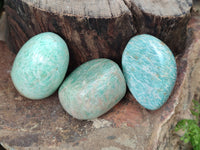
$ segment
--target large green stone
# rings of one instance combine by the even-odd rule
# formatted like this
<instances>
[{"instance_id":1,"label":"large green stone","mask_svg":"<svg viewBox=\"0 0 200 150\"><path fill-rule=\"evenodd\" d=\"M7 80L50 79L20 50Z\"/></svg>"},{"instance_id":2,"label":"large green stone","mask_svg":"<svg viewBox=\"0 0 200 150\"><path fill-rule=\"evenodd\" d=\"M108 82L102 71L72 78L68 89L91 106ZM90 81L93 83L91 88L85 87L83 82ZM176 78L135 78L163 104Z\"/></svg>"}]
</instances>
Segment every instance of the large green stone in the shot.
<instances>
[{"instance_id":1,"label":"large green stone","mask_svg":"<svg viewBox=\"0 0 200 150\"><path fill-rule=\"evenodd\" d=\"M65 42L61 37L56 34L49 32L44 32L46 33L41 33L33 37L25 43L18 53L13 64L11 74L12 80L14 85L18 91L22 95L30 99L41 99L49 96L55 92L62 82L65 76L68 67L69 59L69 55L68 48Z\"/></svg>"},{"instance_id":2,"label":"large green stone","mask_svg":"<svg viewBox=\"0 0 200 150\"><path fill-rule=\"evenodd\" d=\"M139 103L144 107L150 110L155 110L160 108L168 99L173 89L175 84L177 71L176 62L174 57L170 49L161 41L155 37L147 34L142 34L132 38L128 43L123 53L122 58L122 66L124 75L129 89L132 94Z\"/></svg>"},{"instance_id":3,"label":"large green stone","mask_svg":"<svg viewBox=\"0 0 200 150\"><path fill-rule=\"evenodd\" d=\"M92 119L100 116L105 113L109 110L121 100L124 96L126 92L126 85L124 77L118 65L114 62L110 60L106 59L95 59L90 61L83 64L76 69L69 75L61 86L59 90L59 97L61 104L66 111L75 118L83 120Z\"/></svg>"}]
</instances>

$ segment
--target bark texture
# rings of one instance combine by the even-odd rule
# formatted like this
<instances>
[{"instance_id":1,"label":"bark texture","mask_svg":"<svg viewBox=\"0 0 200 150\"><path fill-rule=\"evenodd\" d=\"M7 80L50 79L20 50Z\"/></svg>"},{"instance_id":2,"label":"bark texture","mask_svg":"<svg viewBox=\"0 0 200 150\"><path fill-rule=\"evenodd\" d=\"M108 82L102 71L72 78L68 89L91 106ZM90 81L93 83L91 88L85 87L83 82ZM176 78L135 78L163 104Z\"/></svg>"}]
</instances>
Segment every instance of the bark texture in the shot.
<instances>
[{"instance_id":1,"label":"bark texture","mask_svg":"<svg viewBox=\"0 0 200 150\"><path fill-rule=\"evenodd\" d=\"M151 1L144 0L140 1L134 0L74 0L48 0L44 1L40 0L6 0L5 10L6 10L8 22L8 32L7 43L12 51L17 52L24 43L31 37L39 33L47 31L55 32L65 39L70 49L70 70L89 60L102 57L109 58L120 64L121 59L121 55L129 39L136 34L146 33L154 35L164 41L172 50L176 54L183 52L185 47L186 33L186 26L190 17L190 10L192 6L192 0L181 0L183 1L175 0L149 0Z\"/></svg>"},{"instance_id":2,"label":"bark texture","mask_svg":"<svg viewBox=\"0 0 200 150\"><path fill-rule=\"evenodd\" d=\"M178 134L173 132L176 124L180 119L187 118L191 118L190 107L191 102L194 96L198 96L200 84L200 49L200 17L192 17L188 26L188 45L184 53L176 57L178 72L177 80L173 91L169 99L159 110L153 111L147 110L140 106L128 91L126 95L120 103L107 113L99 118L91 121L80 121L73 118L64 111L59 103L58 98L56 93L50 97L40 101L31 101L19 95L11 81L10 72L15 55L10 51L4 42L0 42L0 75L0 140L2 145L8 149L24 150L26 149L35 150L39 149L70 150L82 150L86 149L91 150L110 150L115 149L120 150L157 150L155 149L164 150L170 149L177 150L181 149L179 141L180 138Z\"/></svg>"}]
</instances>

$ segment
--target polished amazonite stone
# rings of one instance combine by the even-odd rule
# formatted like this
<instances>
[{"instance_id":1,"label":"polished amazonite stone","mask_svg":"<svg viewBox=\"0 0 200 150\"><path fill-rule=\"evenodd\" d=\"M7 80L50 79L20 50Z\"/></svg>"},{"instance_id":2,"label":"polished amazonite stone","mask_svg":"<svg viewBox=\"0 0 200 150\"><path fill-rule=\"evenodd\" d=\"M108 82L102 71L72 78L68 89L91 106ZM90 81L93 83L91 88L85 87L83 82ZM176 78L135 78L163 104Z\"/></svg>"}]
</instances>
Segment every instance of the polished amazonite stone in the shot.
<instances>
[{"instance_id":1,"label":"polished amazonite stone","mask_svg":"<svg viewBox=\"0 0 200 150\"><path fill-rule=\"evenodd\" d=\"M18 53L14 61L11 73L12 80L17 90L24 96L30 99L41 99L49 96L56 91L59 86L63 80L67 70L69 61L69 55L68 48L64 40L56 34L50 32L46 32L37 35L33 37L25 43Z\"/></svg>"},{"instance_id":2,"label":"polished amazonite stone","mask_svg":"<svg viewBox=\"0 0 200 150\"><path fill-rule=\"evenodd\" d=\"M161 41L155 37L146 34L142 34L134 37L129 41L123 53L122 60L122 65L123 71L128 87L132 94L139 103L146 108L151 110L155 110L159 108L166 102L170 95L175 83L176 79L177 69L175 59L170 49Z\"/></svg>"},{"instance_id":3,"label":"polished amazonite stone","mask_svg":"<svg viewBox=\"0 0 200 150\"><path fill-rule=\"evenodd\" d=\"M114 62L108 59L94 59L83 64L76 69L69 75L61 86L59 90L59 97L61 104L66 111L75 118L83 120L91 119L96 118L107 112L109 110L115 105L124 97L126 90L126 85L124 77L118 65Z\"/></svg>"}]
</instances>

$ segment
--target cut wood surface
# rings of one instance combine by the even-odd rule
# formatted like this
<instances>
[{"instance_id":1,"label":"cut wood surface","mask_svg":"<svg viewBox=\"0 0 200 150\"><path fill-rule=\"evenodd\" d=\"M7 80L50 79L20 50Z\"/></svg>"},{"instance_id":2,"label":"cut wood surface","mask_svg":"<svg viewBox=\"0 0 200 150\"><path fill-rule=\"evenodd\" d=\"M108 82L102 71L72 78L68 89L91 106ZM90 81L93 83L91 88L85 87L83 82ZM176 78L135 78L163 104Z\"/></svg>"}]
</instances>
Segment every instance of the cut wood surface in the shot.
<instances>
[{"instance_id":1,"label":"cut wood surface","mask_svg":"<svg viewBox=\"0 0 200 150\"><path fill-rule=\"evenodd\" d=\"M178 72L176 83L173 92L168 100L159 110L153 111L147 110L139 105L130 93L128 92L121 102L107 113L97 119L89 121L80 121L73 118L64 111L59 103L57 93L48 98L37 101L29 100L19 95L19 94L14 87L10 77L10 72L15 55L8 48L4 42L0 42L0 127L0 143L7 149L23 150L27 149L34 150L40 149L44 150L48 149L59 150L109 150L113 149L122 150L164 150L169 149L178 150L182 149L179 143L180 135L173 134L174 128L178 120L185 118L191 118L190 110L190 105L195 93L199 95L200 77L200 32L199 28L200 24L200 17L192 17L188 26L188 41L190 41L184 53L176 57Z\"/></svg>"},{"instance_id":2,"label":"cut wood surface","mask_svg":"<svg viewBox=\"0 0 200 150\"><path fill-rule=\"evenodd\" d=\"M132 36L143 33L151 34L161 39L170 47L174 54L182 53L184 51L186 39L186 26L190 17L190 11L192 7L192 0L144 0L140 1L134 0L56 0L58 1L50 0L6 0L6 4L5 9L7 14L8 24L8 34L7 43L12 51L17 52L24 43L31 37L39 33L49 31L59 34L68 44L70 51L70 71L84 62L96 58L109 58L115 61L119 64L121 64L121 55L128 41Z\"/></svg>"},{"instance_id":3,"label":"cut wood surface","mask_svg":"<svg viewBox=\"0 0 200 150\"><path fill-rule=\"evenodd\" d=\"M192 0L139 0L124 0L129 9L131 10L136 27L138 33L148 33L153 35L159 38L165 42L171 49L174 53L175 55L180 53L184 51L186 44L185 46L186 40L186 28L190 14L191 9L192 5Z\"/></svg>"}]
</instances>

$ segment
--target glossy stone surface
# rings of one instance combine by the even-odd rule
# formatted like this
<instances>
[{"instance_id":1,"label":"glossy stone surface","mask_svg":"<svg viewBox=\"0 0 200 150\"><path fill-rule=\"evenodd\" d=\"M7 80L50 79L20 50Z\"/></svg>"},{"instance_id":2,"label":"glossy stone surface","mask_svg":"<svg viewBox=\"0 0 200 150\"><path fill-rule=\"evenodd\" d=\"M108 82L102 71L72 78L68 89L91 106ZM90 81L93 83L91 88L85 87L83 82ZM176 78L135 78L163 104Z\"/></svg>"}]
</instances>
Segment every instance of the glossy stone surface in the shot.
<instances>
[{"instance_id":1,"label":"glossy stone surface","mask_svg":"<svg viewBox=\"0 0 200 150\"><path fill-rule=\"evenodd\" d=\"M30 99L41 99L49 96L56 91L59 86L63 80L67 70L69 61L69 55L68 48L64 40L56 34L49 32L45 32L47 33L42 33L37 35L33 37L24 44L17 55L14 61L11 73L12 80L15 86L19 93L24 96Z\"/></svg>"},{"instance_id":2,"label":"glossy stone surface","mask_svg":"<svg viewBox=\"0 0 200 150\"><path fill-rule=\"evenodd\" d=\"M163 42L156 38L150 35L144 34L133 37L130 41L129 41L123 53L122 60L122 65L123 71L128 87L132 94L140 104L146 108L151 110L155 110L159 108L166 102L170 95L175 83L177 71L175 59L171 51Z\"/></svg>"},{"instance_id":3,"label":"glossy stone surface","mask_svg":"<svg viewBox=\"0 0 200 150\"><path fill-rule=\"evenodd\" d=\"M75 118L83 120L92 119L100 116L105 113L109 110L121 100L124 96L126 92L126 85L124 77L118 65L114 62L110 60L106 59L94 59L83 64L76 69L69 75L61 86L59 90L59 98L62 105L65 110L71 115Z\"/></svg>"}]
</instances>

